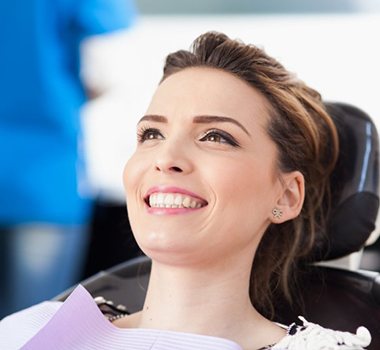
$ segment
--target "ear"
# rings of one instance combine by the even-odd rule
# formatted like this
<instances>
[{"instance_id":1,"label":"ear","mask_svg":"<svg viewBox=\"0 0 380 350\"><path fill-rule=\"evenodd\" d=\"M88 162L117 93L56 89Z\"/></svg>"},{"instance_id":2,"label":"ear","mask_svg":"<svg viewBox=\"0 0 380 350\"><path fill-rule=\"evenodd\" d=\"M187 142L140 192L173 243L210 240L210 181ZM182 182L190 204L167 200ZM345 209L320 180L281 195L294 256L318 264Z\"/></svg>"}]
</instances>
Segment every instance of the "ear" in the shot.
<instances>
[{"instance_id":1,"label":"ear","mask_svg":"<svg viewBox=\"0 0 380 350\"><path fill-rule=\"evenodd\" d=\"M277 216L272 215L270 220L274 223L282 223L287 221L293 219L298 216L301 211L304 200L305 193L304 182L304 177L302 173L298 171L287 173L281 175L282 190L278 199L275 205L275 209L280 211L281 215Z\"/></svg>"}]
</instances>

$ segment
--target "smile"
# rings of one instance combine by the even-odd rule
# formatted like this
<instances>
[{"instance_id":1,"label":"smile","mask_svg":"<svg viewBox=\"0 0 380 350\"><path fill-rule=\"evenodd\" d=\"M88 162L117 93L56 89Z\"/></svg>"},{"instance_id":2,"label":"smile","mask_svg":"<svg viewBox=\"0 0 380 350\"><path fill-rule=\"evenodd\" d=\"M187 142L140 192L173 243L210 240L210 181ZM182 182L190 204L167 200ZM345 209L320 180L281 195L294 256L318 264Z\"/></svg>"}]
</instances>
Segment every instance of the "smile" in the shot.
<instances>
[{"instance_id":1,"label":"smile","mask_svg":"<svg viewBox=\"0 0 380 350\"><path fill-rule=\"evenodd\" d=\"M176 193L152 193L148 198L148 205L152 208L178 208L195 209L200 208L206 205L205 201L187 195Z\"/></svg>"}]
</instances>

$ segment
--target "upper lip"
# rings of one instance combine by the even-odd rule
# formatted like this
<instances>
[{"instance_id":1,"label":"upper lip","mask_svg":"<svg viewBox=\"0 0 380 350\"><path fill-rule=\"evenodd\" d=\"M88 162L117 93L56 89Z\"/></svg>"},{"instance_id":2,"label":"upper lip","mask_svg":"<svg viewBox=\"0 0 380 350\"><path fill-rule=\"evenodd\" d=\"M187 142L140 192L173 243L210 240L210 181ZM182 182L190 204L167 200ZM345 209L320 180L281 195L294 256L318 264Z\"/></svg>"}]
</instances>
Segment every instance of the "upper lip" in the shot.
<instances>
[{"instance_id":1,"label":"upper lip","mask_svg":"<svg viewBox=\"0 0 380 350\"><path fill-rule=\"evenodd\" d=\"M208 203L205 199L193 192L189 190L175 186L160 185L158 186L154 186L150 188L147 192L144 197L145 202L149 202L149 196L154 193L174 193L183 194L194 198L200 200L203 204L204 205L208 204Z\"/></svg>"}]
</instances>

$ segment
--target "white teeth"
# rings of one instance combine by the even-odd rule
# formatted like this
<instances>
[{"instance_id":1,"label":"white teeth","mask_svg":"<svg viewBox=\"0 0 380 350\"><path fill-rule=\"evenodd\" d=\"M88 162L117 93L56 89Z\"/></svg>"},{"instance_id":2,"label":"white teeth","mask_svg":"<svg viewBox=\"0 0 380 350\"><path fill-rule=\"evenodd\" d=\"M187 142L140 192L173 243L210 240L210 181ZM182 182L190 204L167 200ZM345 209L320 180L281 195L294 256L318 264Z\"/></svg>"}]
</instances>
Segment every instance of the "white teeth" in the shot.
<instances>
[{"instance_id":1,"label":"white teeth","mask_svg":"<svg viewBox=\"0 0 380 350\"><path fill-rule=\"evenodd\" d=\"M164 198L164 202L166 206L166 207L171 206L171 205L174 201L174 196L173 194L169 194L165 197Z\"/></svg>"},{"instance_id":2,"label":"white teeth","mask_svg":"<svg viewBox=\"0 0 380 350\"><path fill-rule=\"evenodd\" d=\"M182 204L182 197L181 195L177 195L175 196L174 205L178 206Z\"/></svg>"},{"instance_id":3,"label":"white teeth","mask_svg":"<svg viewBox=\"0 0 380 350\"><path fill-rule=\"evenodd\" d=\"M163 193L154 193L149 196L149 203L150 207L163 208L202 208L202 202L192 197L180 194L168 193L169 194Z\"/></svg>"},{"instance_id":4,"label":"white teeth","mask_svg":"<svg viewBox=\"0 0 380 350\"><path fill-rule=\"evenodd\" d=\"M162 204L164 204L164 194L162 193L158 193L157 196L157 203Z\"/></svg>"},{"instance_id":5,"label":"white teeth","mask_svg":"<svg viewBox=\"0 0 380 350\"><path fill-rule=\"evenodd\" d=\"M189 208L191 203L191 198L187 197L186 196L183 200L182 205L187 208Z\"/></svg>"}]
</instances>

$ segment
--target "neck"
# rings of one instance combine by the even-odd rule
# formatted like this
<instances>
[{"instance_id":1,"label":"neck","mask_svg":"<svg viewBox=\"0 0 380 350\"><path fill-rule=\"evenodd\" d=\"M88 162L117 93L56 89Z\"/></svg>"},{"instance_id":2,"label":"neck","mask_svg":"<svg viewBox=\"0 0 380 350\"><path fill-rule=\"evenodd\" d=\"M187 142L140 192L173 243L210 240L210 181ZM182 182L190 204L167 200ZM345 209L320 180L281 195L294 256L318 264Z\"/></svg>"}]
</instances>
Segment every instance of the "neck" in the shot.
<instances>
[{"instance_id":1,"label":"neck","mask_svg":"<svg viewBox=\"0 0 380 350\"><path fill-rule=\"evenodd\" d=\"M196 267L179 267L153 262L151 276L145 304L139 318L138 327L143 328L154 328L218 336L231 339L238 339L244 325L249 326L251 330L265 319L252 307L249 295L249 278L251 259L229 262L225 259L220 264L210 265L200 265Z\"/></svg>"},{"instance_id":2,"label":"neck","mask_svg":"<svg viewBox=\"0 0 380 350\"><path fill-rule=\"evenodd\" d=\"M209 264L186 266L180 266L153 261L149 286L143 310L121 321L118 325L122 327L159 329L213 336L229 339L241 345L243 349L257 349L277 342L285 335L285 331L264 318L253 307L250 301L249 294L250 265L253 257L248 256L247 260L241 257L239 261L230 261L226 256L220 264Z\"/></svg>"}]
</instances>

